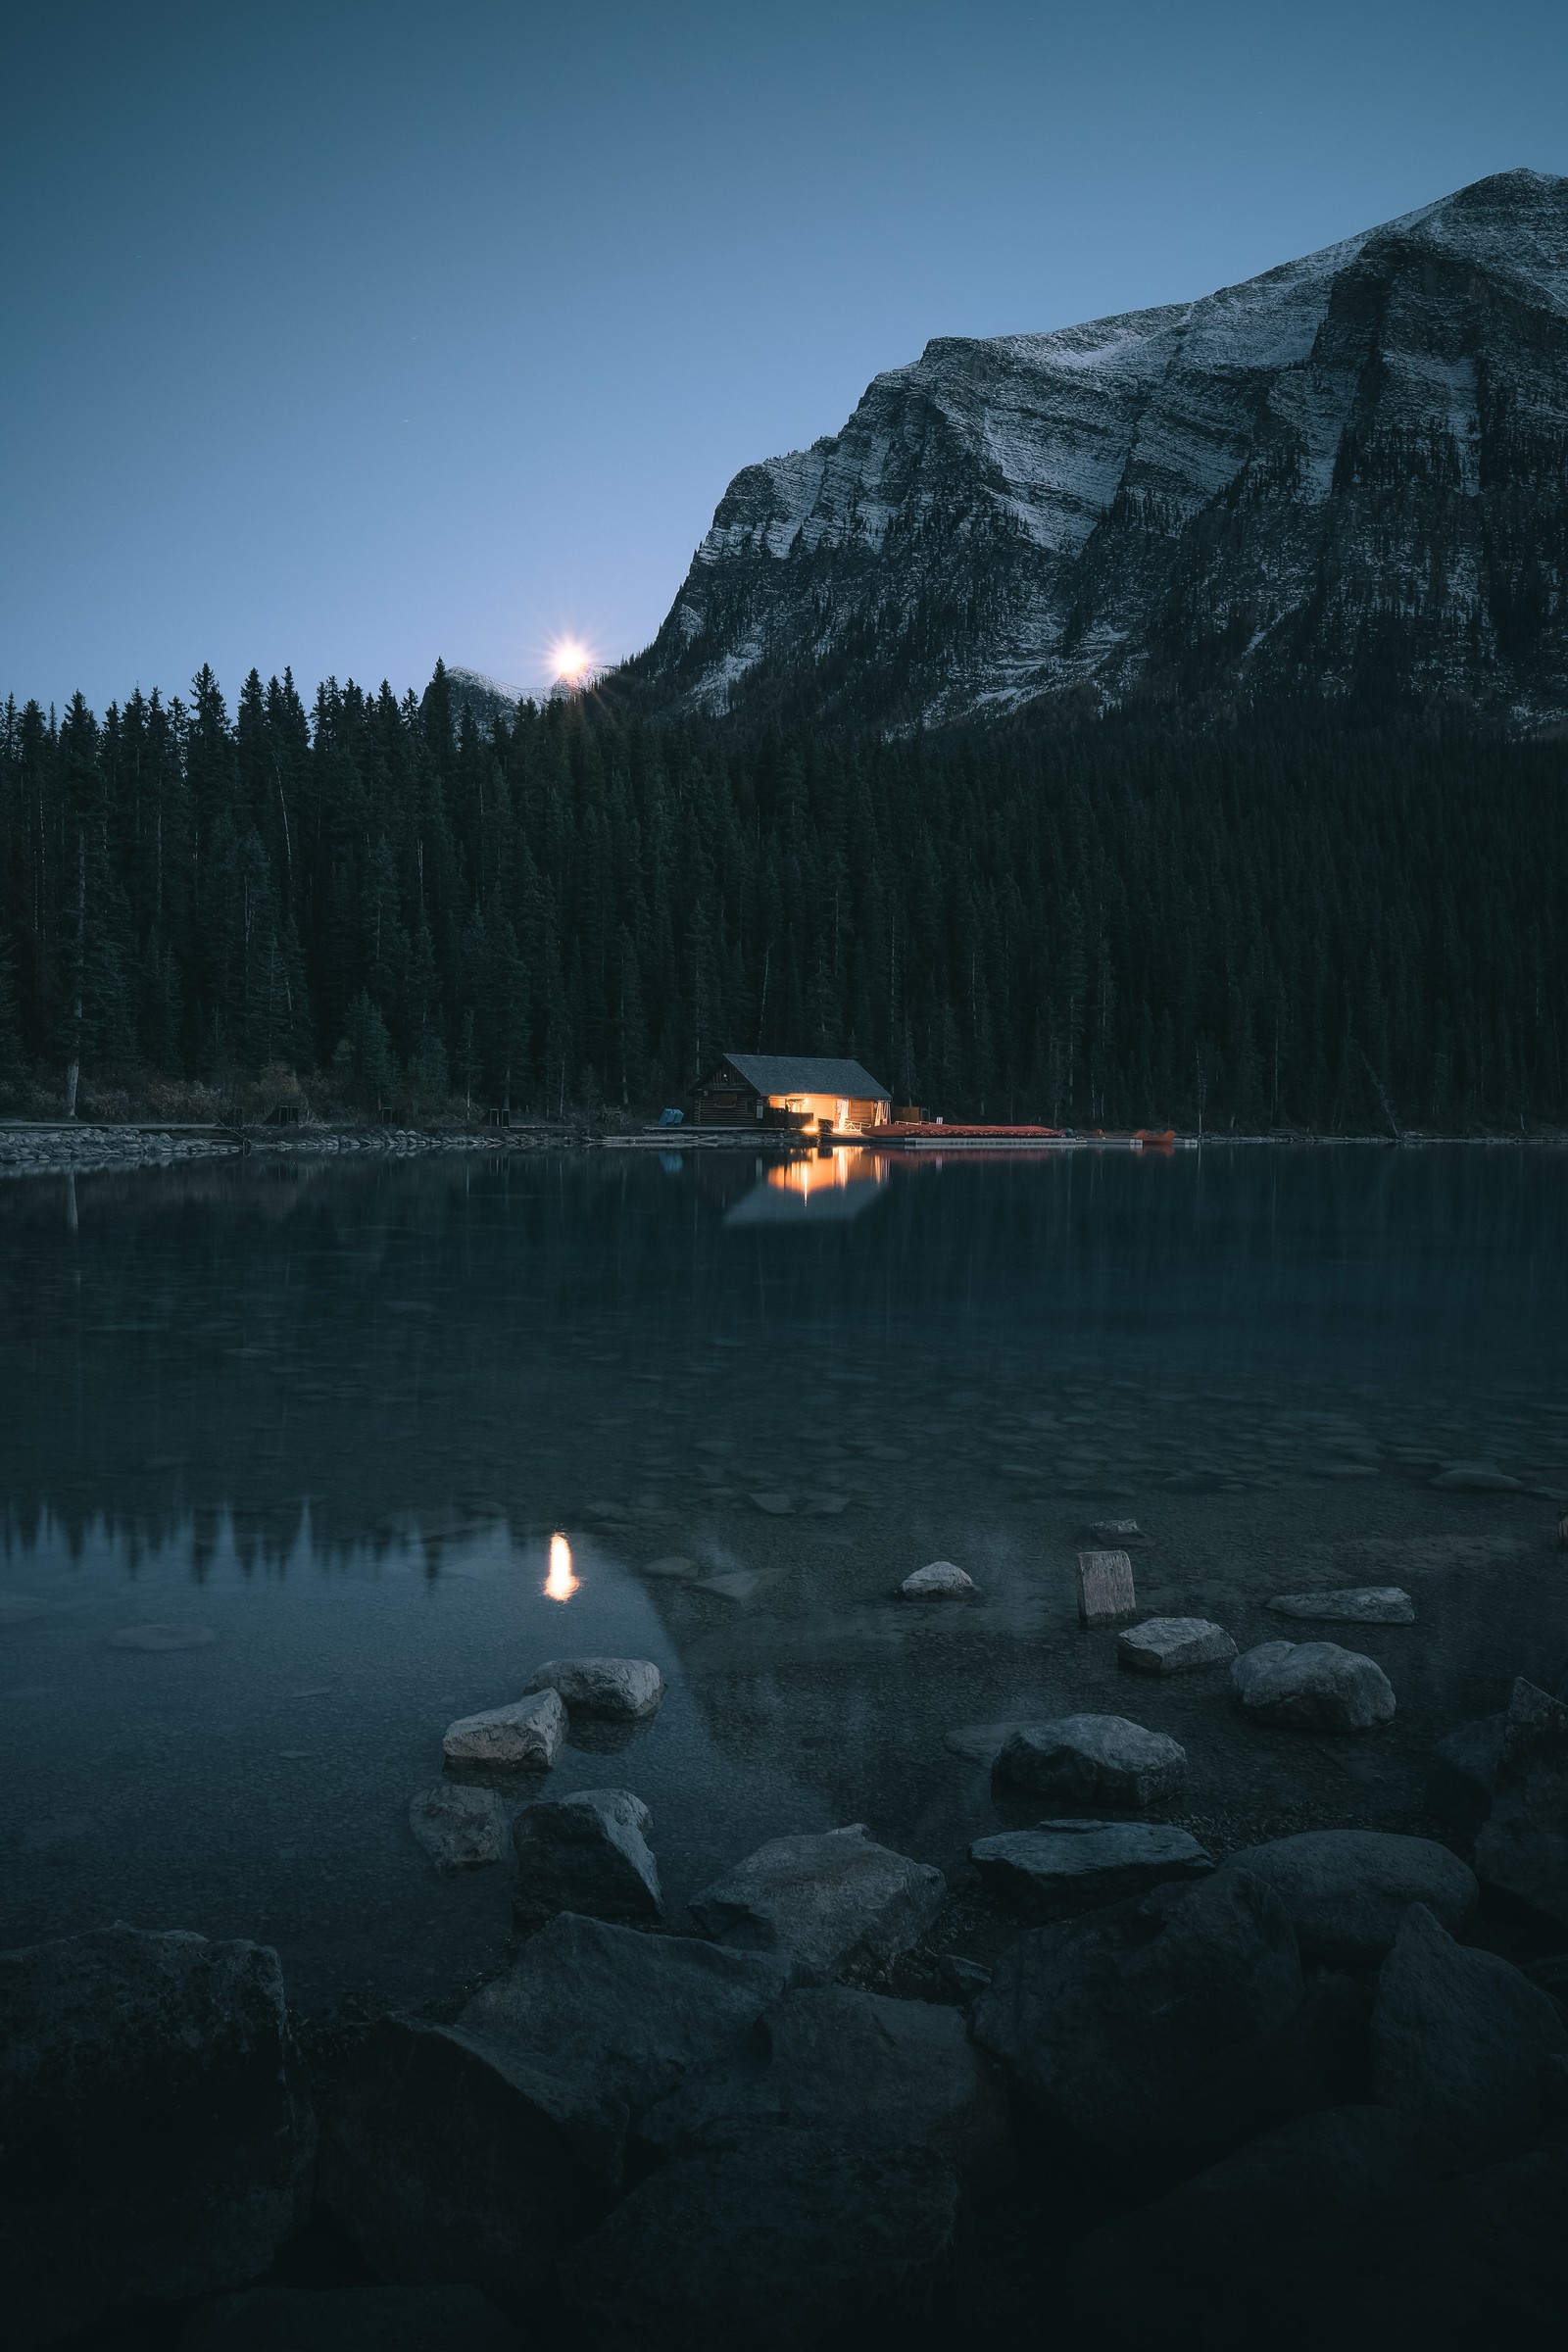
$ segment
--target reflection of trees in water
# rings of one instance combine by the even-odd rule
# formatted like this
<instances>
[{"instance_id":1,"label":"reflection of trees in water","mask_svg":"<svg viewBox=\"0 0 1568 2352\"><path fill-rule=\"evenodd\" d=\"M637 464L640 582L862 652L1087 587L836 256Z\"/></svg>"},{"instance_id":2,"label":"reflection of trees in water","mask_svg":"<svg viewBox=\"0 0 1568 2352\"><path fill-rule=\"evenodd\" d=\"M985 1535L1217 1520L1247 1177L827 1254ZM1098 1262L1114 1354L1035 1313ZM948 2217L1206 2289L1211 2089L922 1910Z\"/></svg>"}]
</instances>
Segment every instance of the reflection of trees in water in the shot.
<instances>
[{"instance_id":1,"label":"reflection of trees in water","mask_svg":"<svg viewBox=\"0 0 1568 2352\"><path fill-rule=\"evenodd\" d=\"M817 1437L904 1438L917 1457L894 1484L920 1486L994 1435L1000 1414L1073 1403L1113 1432L1117 1399L1085 1386L1106 1376L1170 1390L1162 1425L1179 1437L1206 1383L1236 1390L1250 1414L1297 1384L1326 1403L1375 1362L1418 1396L1448 1371L1476 1395L1494 1371L1524 1383L1555 1348L1568 1218L1553 1153L1532 1151L1209 1150L1155 1163L1087 1152L1029 1169L895 1164L873 1218L804 1232L726 1230L723 1212L758 1181L752 1152L697 1153L674 1177L627 1152L341 1164L219 1162L78 1178L79 1233L65 1233L57 1178L0 1187L0 1406L9 1541L31 1546L46 1503L74 1551L100 1515L136 1554L189 1539L198 1567L213 1556L226 1506L242 1565L272 1572L288 1561L308 1494L314 1546L326 1563L401 1541L388 1517L406 1509L436 1525L475 1494L538 1534L597 1496L678 1479L685 1508L699 1506L694 1439L723 1432L752 1484L780 1485L779 1450L806 1416ZM462 1534L422 1542L418 1566L438 1578Z\"/></svg>"}]
</instances>

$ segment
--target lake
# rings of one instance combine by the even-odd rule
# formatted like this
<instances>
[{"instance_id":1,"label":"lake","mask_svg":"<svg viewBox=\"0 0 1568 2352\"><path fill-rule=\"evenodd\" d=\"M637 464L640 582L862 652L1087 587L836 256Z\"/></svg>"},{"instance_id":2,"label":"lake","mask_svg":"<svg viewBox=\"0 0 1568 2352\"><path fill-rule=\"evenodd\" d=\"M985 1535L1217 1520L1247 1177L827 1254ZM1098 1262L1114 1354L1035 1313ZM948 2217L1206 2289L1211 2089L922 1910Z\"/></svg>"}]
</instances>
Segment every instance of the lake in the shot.
<instances>
[{"instance_id":1,"label":"lake","mask_svg":"<svg viewBox=\"0 0 1568 2352\"><path fill-rule=\"evenodd\" d=\"M601 1650L657 1659L669 1687L659 1716L622 1747L569 1745L548 1786L628 1785L648 1802L670 1909L769 1835L856 1820L961 1881L969 1840L1039 1809L994 1798L977 1724L1099 1707L1176 1734L1191 1757L1181 1818L1220 1848L1320 1820L1417 1828L1427 1751L1447 1724L1499 1705L1516 1671L1553 1687L1568 1657L1568 1579L1555 1523L1568 1492L1568 1400L1562 1386L1568 1159L1559 1148L1209 1147L1201 1150L756 1162L750 1152L610 1152L270 1164L263 1159L0 1185L0 1741L5 1781L0 1942L17 1944L119 1920L274 1942L295 2001L420 2000L500 1962L509 1931L507 1868L440 1879L408 1830L409 1800L438 1775L446 1723L512 1698L541 1661ZM1222 1671L1152 1684L1117 1673L1113 1636L1078 1630L1073 1565L1089 1525L1136 1517L1139 1603L1221 1620L1241 1643L1315 1631L1378 1656L1399 1697L1394 1731L1358 1740L1263 1732L1230 1708ZM1272 1593L1376 1581L1414 1594L1415 1626L1300 1629L1265 1613ZM895 1600L898 1578L936 1557L959 1562L981 1590L969 1603ZM1498 1484L1434 1485L1452 1464L1491 1465Z\"/></svg>"}]
</instances>

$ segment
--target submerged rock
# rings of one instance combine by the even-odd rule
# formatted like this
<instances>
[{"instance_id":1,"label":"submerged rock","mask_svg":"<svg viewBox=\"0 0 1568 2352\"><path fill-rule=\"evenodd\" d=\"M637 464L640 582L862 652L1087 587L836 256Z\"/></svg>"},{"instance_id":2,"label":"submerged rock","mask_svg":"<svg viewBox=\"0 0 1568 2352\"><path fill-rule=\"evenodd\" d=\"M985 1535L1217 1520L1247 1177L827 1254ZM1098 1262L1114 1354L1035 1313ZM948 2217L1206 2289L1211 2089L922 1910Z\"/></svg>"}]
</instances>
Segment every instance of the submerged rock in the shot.
<instances>
[{"instance_id":1,"label":"submerged rock","mask_svg":"<svg viewBox=\"0 0 1568 2352\"><path fill-rule=\"evenodd\" d=\"M875 1843L863 1823L837 1830L787 1837L769 1841L697 1895L690 1905L692 1916L707 1933L729 1945L786 1955L796 1984L826 1984L854 1960L884 1964L914 1943L938 1913L948 1891L941 1872Z\"/></svg>"},{"instance_id":2,"label":"submerged rock","mask_svg":"<svg viewBox=\"0 0 1568 2352\"><path fill-rule=\"evenodd\" d=\"M1381 1668L1370 1658L1331 1642L1293 1643L1281 1641L1262 1643L1240 1656L1231 1667L1231 1692L1245 1709L1261 1720L1301 1729L1323 1731L1362 1731L1392 1720L1396 1709L1394 1691Z\"/></svg>"},{"instance_id":3,"label":"submerged rock","mask_svg":"<svg viewBox=\"0 0 1568 2352\"><path fill-rule=\"evenodd\" d=\"M518 2332L493 2304L472 2285L411 2286L375 2285L325 2290L291 2287L263 2287L223 2298L194 2315L179 2337L179 2352L518 2352Z\"/></svg>"},{"instance_id":4,"label":"submerged rock","mask_svg":"<svg viewBox=\"0 0 1568 2352\"><path fill-rule=\"evenodd\" d=\"M547 1771L554 1763L566 1733L566 1712L555 1689L544 1689L513 1704L456 1720L448 1727L443 1740L444 1754L453 1762L497 1765Z\"/></svg>"},{"instance_id":5,"label":"submerged rock","mask_svg":"<svg viewBox=\"0 0 1568 2352\"><path fill-rule=\"evenodd\" d=\"M1135 1810L1169 1798L1178 1793L1186 1772L1186 1753L1177 1741L1116 1715L1079 1714L1016 1730L1000 1749L995 1768L999 1780L1032 1793L1092 1806L1104 1804Z\"/></svg>"},{"instance_id":6,"label":"submerged rock","mask_svg":"<svg viewBox=\"0 0 1568 2352\"><path fill-rule=\"evenodd\" d=\"M1240 1850L1228 1858L1223 1870L1246 1872L1271 1886L1289 1913L1304 1964L1367 1969L1376 1967L1393 1947L1408 1905L1420 1901L1452 1933L1465 1925L1476 1907L1480 1892L1473 1873L1446 1847L1428 1839L1361 1829L1307 1832Z\"/></svg>"},{"instance_id":7,"label":"submerged rock","mask_svg":"<svg viewBox=\"0 0 1568 2352\"><path fill-rule=\"evenodd\" d=\"M1431 1483L1437 1490L1484 1494L1520 1492L1522 1484L1520 1480L1503 1472L1493 1462L1473 1461L1452 1464L1443 1470Z\"/></svg>"},{"instance_id":8,"label":"submerged rock","mask_svg":"<svg viewBox=\"0 0 1568 2352\"><path fill-rule=\"evenodd\" d=\"M1201 2157L1218 2153L1259 2127L1283 2104L1280 2046L1303 2000L1303 1979L1289 1917L1276 1895L1257 1879L1223 1873L1192 1886L1163 1886L1139 1901L1028 1932L1002 1954L972 2015L975 2037L1029 2098L1098 2146L1117 2155Z\"/></svg>"},{"instance_id":9,"label":"submerged rock","mask_svg":"<svg viewBox=\"0 0 1568 2352\"><path fill-rule=\"evenodd\" d=\"M1005 2163L1010 2137L1006 2101L992 2069L974 2048L958 2011L945 2006L832 1986L793 1990L762 2017L748 2042L718 2068L690 2079L644 2117L639 2133L649 2145L668 2153L692 2147L718 2128L773 2124L827 2130L858 2144L893 2148L916 2141L939 2149L961 2176L995 2176Z\"/></svg>"},{"instance_id":10,"label":"submerged rock","mask_svg":"<svg viewBox=\"0 0 1568 2352\"><path fill-rule=\"evenodd\" d=\"M1043 1821L1032 1830L1004 1833L978 1840L968 1850L984 1884L1028 1916L1045 1920L1141 1895L1162 1882L1205 1877L1214 1867L1211 1855L1187 1832L1165 1825L1073 1819Z\"/></svg>"},{"instance_id":11,"label":"submerged rock","mask_svg":"<svg viewBox=\"0 0 1568 2352\"><path fill-rule=\"evenodd\" d=\"M1189 1617L1162 1617L1146 1620L1120 1635L1117 1642L1118 1664L1132 1671L1164 1676L1232 1660L1237 1656L1237 1645L1225 1629L1209 1621Z\"/></svg>"},{"instance_id":12,"label":"submerged rock","mask_svg":"<svg viewBox=\"0 0 1568 2352\"><path fill-rule=\"evenodd\" d=\"M508 1811L500 1796L490 1789L442 1780L411 1800L409 1823L414 1836L443 1874L491 1865L502 1860L508 1843Z\"/></svg>"},{"instance_id":13,"label":"submerged rock","mask_svg":"<svg viewBox=\"0 0 1568 2352\"><path fill-rule=\"evenodd\" d=\"M1257 2342L1259 2311L1270 2311L1270 2340L1334 2342L1338 2333L1317 2300L1325 2280L1333 2291L1379 2264L1433 2190L1434 2177L1419 2135L1404 2118L1375 2106L1353 2105L1300 2116L1253 2140L1167 2193L1093 2231L1076 2259L1074 2280L1086 2325L1123 2347L1242 2346ZM1291 2310L1279 2310L1281 2280L1291 2279Z\"/></svg>"},{"instance_id":14,"label":"submerged rock","mask_svg":"<svg viewBox=\"0 0 1568 2352\"><path fill-rule=\"evenodd\" d=\"M277 1954L257 1944L116 1927L0 1954L0 2304L15 2352L31 2352L133 2298L175 2301L241 2285L265 2270L307 2212L316 2126L291 2042Z\"/></svg>"},{"instance_id":15,"label":"submerged rock","mask_svg":"<svg viewBox=\"0 0 1568 2352\"><path fill-rule=\"evenodd\" d=\"M1409 1594L1397 1587L1362 1587L1277 1596L1266 1604L1271 1612L1296 1619L1330 1622L1408 1624L1414 1621L1414 1606Z\"/></svg>"},{"instance_id":16,"label":"submerged rock","mask_svg":"<svg viewBox=\"0 0 1568 2352\"><path fill-rule=\"evenodd\" d=\"M109 1637L109 1646L154 1653L178 1651L213 1645L218 1638L212 1628L194 1625L160 1624L136 1624L121 1630Z\"/></svg>"},{"instance_id":17,"label":"submerged rock","mask_svg":"<svg viewBox=\"0 0 1568 2352\"><path fill-rule=\"evenodd\" d=\"M915 1598L958 1596L974 1593L976 1588L967 1573L951 1561L935 1561L910 1573L899 1584L898 1592L903 1596Z\"/></svg>"},{"instance_id":18,"label":"submerged rock","mask_svg":"<svg viewBox=\"0 0 1568 2352\"><path fill-rule=\"evenodd\" d=\"M522 1808L512 1827L517 1869L514 1889L514 1911L522 1920L539 1920L564 1911L609 1920L655 1922L664 1915L657 1864L644 1835L652 1820L648 1807L628 1789L602 1788L576 1791L563 1798L540 1800Z\"/></svg>"},{"instance_id":19,"label":"submerged rock","mask_svg":"<svg viewBox=\"0 0 1568 2352\"><path fill-rule=\"evenodd\" d=\"M655 1713L663 1695L663 1682L659 1667L650 1660L608 1657L583 1657L547 1662L530 1676L524 1688L530 1691L556 1690L568 1708L587 1714L637 1720Z\"/></svg>"},{"instance_id":20,"label":"submerged rock","mask_svg":"<svg viewBox=\"0 0 1568 2352\"><path fill-rule=\"evenodd\" d=\"M1458 1945L1424 1905L1411 1905L1380 1973L1372 2021L1373 2094L1379 2103L1401 2111L1421 2132L1437 2163L1455 2171L1491 2163L1517 2150L1553 2118L1553 2077L1568 2061L1568 2025L1550 1997L1496 1954Z\"/></svg>"},{"instance_id":21,"label":"submerged rock","mask_svg":"<svg viewBox=\"0 0 1568 2352\"><path fill-rule=\"evenodd\" d=\"M883 2150L840 2142L821 2132L775 2127L738 2133L722 2147L677 2157L655 2173L568 2256L560 2274L562 2302L570 2335L585 2329L600 2352L797 2352L802 2346L918 2341L925 2328L950 2316L963 2204L957 2180L940 2154L921 2146Z\"/></svg>"}]
</instances>

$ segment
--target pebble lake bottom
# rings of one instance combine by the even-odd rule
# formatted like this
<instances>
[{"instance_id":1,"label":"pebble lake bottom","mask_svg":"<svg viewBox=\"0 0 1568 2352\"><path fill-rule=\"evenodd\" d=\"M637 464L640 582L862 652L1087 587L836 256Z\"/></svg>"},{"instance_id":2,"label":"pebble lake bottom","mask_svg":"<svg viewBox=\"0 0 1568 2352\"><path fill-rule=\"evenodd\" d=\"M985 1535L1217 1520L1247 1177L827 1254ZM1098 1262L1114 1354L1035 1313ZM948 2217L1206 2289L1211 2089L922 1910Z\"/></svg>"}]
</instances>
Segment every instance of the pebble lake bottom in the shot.
<instances>
[{"instance_id":1,"label":"pebble lake bottom","mask_svg":"<svg viewBox=\"0 0 1568 2352\"><path fill-rule=\"evenodd\" d=\"M1568 1563L1556 1541L1568 1494L1568 1211L1560 1148L1208 1147L1200 1152L756 1164L751 1155L587 1152L368 1164L212 1162L162 1171L22 1179L0 1188L0 1944L11 1947L121 1921L275 1944L292 2005L420 2004L502 1964L510 1932L508 1865L442 1879L410 1834L409 1802L439 1776L447 1723L516 1698L539 1663L596 1651L656 1660L667 1687L658 1715L618 1736L580 1725L538 1793L625 1785L646 1802L673 1927L691 1895L769 1837L854 1822L966 1886L970 1842L1042 1811L991 1784L992 1725L1089 1710L1124 1714L1187 1748L1185 1790L1153 1811L1222 1851L1310 1826L1424 1831L1427 1758L1445 1729L1503 1705L1516 1673L1553 1690L1568 1663ZM1214 1619L1245 1648L1268 1639L1340 1639L1380 1662L1398 1699L1394 1725L1367 1736L1300 1735L1243 1718L1220 1666L1163 1681L1118 1672L1115 1633L1078 1628L1075 1556L1099 1520L1131 1520L1139 1613ZM1267 1612L1270 1597L1347 1584L1402 1586L1414 1623L1305 1628ZM974 1596L914 1603L892 1596L906 1572L940 1558L969 1572Z\"/></svg>"}]
</instances>

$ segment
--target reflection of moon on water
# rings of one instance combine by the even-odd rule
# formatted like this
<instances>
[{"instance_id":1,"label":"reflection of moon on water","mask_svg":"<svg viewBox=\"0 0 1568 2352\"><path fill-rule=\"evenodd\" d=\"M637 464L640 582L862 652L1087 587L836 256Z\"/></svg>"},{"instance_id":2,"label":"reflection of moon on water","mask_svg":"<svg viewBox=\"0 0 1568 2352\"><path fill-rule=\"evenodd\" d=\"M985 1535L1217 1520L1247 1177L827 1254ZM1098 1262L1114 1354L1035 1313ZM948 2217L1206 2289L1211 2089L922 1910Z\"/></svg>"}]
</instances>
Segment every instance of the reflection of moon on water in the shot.
<instances>
[{"instance_id":1,"label":"reflection of moon on water","mask_svg":"<svg viewBox=\"0 0 1568 2352\"><path fill-rule=\"evenodd\" d=\"M564 1603L578 1590L580 1581L574 1573L569 1544L564 1535L557 1533L551 1539L548 1574L544 1586L545 1596Z\"/></svg>"},{"instance_id":2,"label":"reflection of moon on water","mask_svg":"<svg viewBox=\"0 0 1568 2352\"><path fill-rule=\"evenodd\" d=\"M888 1180L888 1156L860 1148L841 1148L828 1154L791 1160L774 1164L751 1191L725 1212L725 1226L785 1225L848 1221L859 1215L879 1198Z\"/></svg>"}]
</instances>

